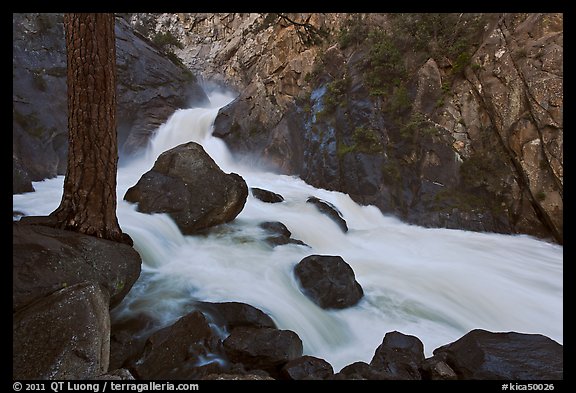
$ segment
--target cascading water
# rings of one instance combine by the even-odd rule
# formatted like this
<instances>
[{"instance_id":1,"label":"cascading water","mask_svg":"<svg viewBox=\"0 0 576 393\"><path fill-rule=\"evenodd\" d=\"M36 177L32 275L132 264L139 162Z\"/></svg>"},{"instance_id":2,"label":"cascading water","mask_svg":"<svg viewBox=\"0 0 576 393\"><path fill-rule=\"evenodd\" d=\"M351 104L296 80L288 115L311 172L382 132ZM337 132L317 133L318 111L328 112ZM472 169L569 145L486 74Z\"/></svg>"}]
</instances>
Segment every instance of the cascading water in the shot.
<instances>
[{"instance_id":1,"label":"cascading water","mask_svg":"<svg viewBox=\"0 0 576 393\"><path fill-rule=\"evenodd\" d=\"M395 330L420 337L428 357L436 347L454 341L473 328L543 334L563 343L563 247L529 237L424 228L405 224L392 217L384 216L376 207L356 205L346 194L314 188L296 177L279 175L236 164L221 140L211 136L212 125L219 108L232 99L224 94L211 94L212 108L197 108L177 111L158 131L145 155L118 168L118 219L123 230L133 238L135 248L143 258L143 274L122 304L115 311L115 315L145 312L156 317L166 326L185 313L192 300L245 302L261 309L272 317L280 328L296 331L304 343L304 353L326 359L337 371L346 365L359 360L369 362L386 332ZM240 173L250 187L259 187L281 194L285 199L284 203L268 204L249 196L244 209L234 221L201 236L183 236L173 221L165 214L148 215L137 212L134 205L122 200L123 195L153 164L158 155L169 148L190 141L199 142L224 171ZM339 255L352 267L365 295L356 306L341 310L322 310L301 293L293 274L293 266L310 254ZM13 209L28 215L45 215L56 209L61 197L63 181L61 177L34 183L36 192L13 196ZM281 221L292 233L292 237L311 246L287 245L272 247L264 241L266 234L257 224L265 221ZM350 231L344 234L336 224L306 201L309 196L315 196L333 204L341 211Z\"/></svg>"}]
</instances>

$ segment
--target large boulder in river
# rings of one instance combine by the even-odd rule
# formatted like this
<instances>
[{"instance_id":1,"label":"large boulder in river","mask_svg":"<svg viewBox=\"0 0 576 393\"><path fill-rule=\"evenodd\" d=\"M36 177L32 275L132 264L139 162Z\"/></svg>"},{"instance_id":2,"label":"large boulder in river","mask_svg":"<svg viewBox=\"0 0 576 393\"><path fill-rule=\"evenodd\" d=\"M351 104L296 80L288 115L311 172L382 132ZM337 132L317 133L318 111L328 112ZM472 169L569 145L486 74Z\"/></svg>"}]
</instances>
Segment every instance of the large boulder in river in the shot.
<instances>
[{"instance_id":1,"label":"large boulder in river","mask_svg":"<svg viewBox=\"0 0 576 393\"><path fill-rule=\"evenodd\" d=\"M35 300L48 295L54 291L86 281L99 284L110 298L110 303L112 307L123 299L139 276L141 267L141 257L133 248L127 245L74 232L40 225L31 225L13 222L13 307L15 311Z\"/></svg>"},{"instance_id":2,"label":"large boulder in river","mask_svg":"<svg viewBox=\"0 0 576 393\"><path fill-rule=\"evenodd\" d=\"M527 380L558 380L563 379L563 346L549 338L539 334L526 334L514 332L496 333L476 328L454 342L435 349L434 354L445 358L445 362L455 371L459 379Z\"/></svg>"},{"instance_id":3,"label":"large boulder in river","mask_svg":"<svg viewBox=\"0 0 576 393\"><path fill-rule=\"evenodd\" d=\"M294 272L301 285L304 294L310 298L313 302L323 308L336 308L340 309L355 305L363 297L363 291L361 286L356 280L352 268L339 256L333 256L311 255L301 260L294 268Z\"/></svg>"},{"instance_id":4,"label":"large boulder in river","mask_svg":"<svg viewBox=\"0 0 576 393\"><path fill-rule=\"evenodd\" d=\"M110 344L110 315L108 309L108 295L98 284L84 282L57 291L32 303L26 308L13 314L13 379L18 380L51 379L61 380L66 379L87 379L108 372Z\"/></svg>"},{"instance_id":5,"label":"large boulder in river","mask_svg":"<svg viewBox=\"0 0 576 393\"><path fill-rule=\"evenodd\" d=\"M173 148L161 154L156 161L152 169L143 175L136 185L128 189L124 197L126 201L138 203L138 211L146 213L166 213L170 215L183 233L189 235L210 227L231 221L242 211L248 195L248 188L242 177L234 173L228 174L222 171L209 155L204 150L202 146L194 142L190 142Z\"/></svg>"}]
</instances>

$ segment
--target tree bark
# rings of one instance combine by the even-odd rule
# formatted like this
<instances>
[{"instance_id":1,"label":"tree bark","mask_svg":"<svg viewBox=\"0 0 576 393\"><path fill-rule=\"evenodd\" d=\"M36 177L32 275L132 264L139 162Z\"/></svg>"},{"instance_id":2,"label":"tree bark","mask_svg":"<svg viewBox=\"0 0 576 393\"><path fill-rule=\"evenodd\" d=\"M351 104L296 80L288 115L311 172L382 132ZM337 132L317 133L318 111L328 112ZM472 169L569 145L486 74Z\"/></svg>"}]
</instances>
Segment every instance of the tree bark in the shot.
<instances>
[{"instance_id":1,"label":"tree bark","mask_svg":"<svg viewBox=\"0 0 576 393\"><path fill-rule=\"evenodd\" d=\"M116 214L117 201L116 196L116 180L118 159L116 121L116 79L115 20L113 14L89 13L85 14L65 14L64 21L67 55L68 125L69 139L67 168L62 199L59 207L49 216L56 221L57 227L116 241L130 242L120 229Z\"/></svg>"}]
</instances>

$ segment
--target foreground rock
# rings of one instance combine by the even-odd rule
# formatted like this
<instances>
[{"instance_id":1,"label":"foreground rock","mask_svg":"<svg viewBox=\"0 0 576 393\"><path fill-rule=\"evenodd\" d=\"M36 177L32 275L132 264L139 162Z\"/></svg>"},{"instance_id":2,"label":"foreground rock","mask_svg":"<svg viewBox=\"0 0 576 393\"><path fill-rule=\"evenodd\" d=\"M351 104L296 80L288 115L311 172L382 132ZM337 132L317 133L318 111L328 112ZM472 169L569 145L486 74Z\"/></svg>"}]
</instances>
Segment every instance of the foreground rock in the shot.
<instances>
[{"instance_id":1,"label":"foreground rock","mask_svg":"<svg viewBox=\"0 0 576 393\"><path fill-rule=\"evenodd\" d=\"M159 330L148 338L143 354L134 364L129 367L133 374L139 379L157 380L178 379L195 379L206 373L205 360L220 352L220 341L218 337L212 330L203 314L199 312L194 312L181 318L174 324ZM209 372L215 373L223 370L214 363Z\"/></svg>"},{"instance_id":2,"label":"foreground rock","mask_svg":"<svg viewBox=\"0 0 576 393\"><path fill-rule=\"evenodd\" d=\"M240 363L248 370L256 370L260 369L269 373L273 377L279 376L281 368L288 362L301 356L303 351L303 344L297 334L289 330L281 330L269 328L238 327L232 330L228 338L224 340L224 349L231 362Z\"/></svg>"},{"instance_id":3,"label":"foreground rock","mask_svg":"<svg viewBox=\"0 0 576 393\"><path fill-rule=\"evenodd\" d=\"M17 310L35 300L48 295L57 290L87 281L99 284L110 298L110 303L112 307L123 299L139 276L141 267L141 257L131 246L77 233L38 225L30 225L13 222L13 309Z\"/></svg>"},{"instance_id":4,"label":"foreground rock","mask_svg":"<svg viewBox=\"0 0 576 393\"><path fill-rule=\"evenodd\" d=\"M342 217L342 215L335 206L325 201L315 197L310 197L307 199L307 203L310 203L316 206L320 212L328 216L339 226L342 231L346 233L348 229L346 221Z\"/></svg>"},{"instance_id":5,"label":"foreground rock","mask_svg":"<svg viewBox=\"0 0 576 393\"><path fill-rule=\"evenodd\" d=\"M171 149L161 154L156 161L152 169L144 174L135 186L131 187L125 194L124 199L130 202L138 203L138 211L145 213L167 213L175 220L182 233L189 235L210 227L231 221L242 211L248 195L248 188L243 178L234 173L225 174L199 144L191 142Z\"/></svg>"},{"instance_id":6,"label":"foreground rock","mask_svg":"<svg viewBox=\"0 0 576 393\"><path fill-rule=\"evenodd\" d=\"M455 342L441 347L434 350L434 355L444 356L448 365L455 371L459 379L531 380L558 380L563 379L563 346L547 337L537 334L525 334L513 332L505 333L495 333L479 329L471 331Z\"/></svg>"},{"instance_id":7,"label":"foreground rock","mask_svg":"<svg viewBox=\"0 0 576 393\"><path fill-rule=\"evenodd\" d=\"M303 293L319 306L323 308L336 308L340 309L355 305L363 296L363 291L361 286L356 280L352 268L339 256L331 256L311 255L301 260L294 268L294 272L302 288Z\"/></svg>"},{"instance_id":8,"label":"foreground rock","mask_svg":"<svg viewBox=\"0 0 576 393\"><path fill-rule=\"evenodd\" d=\"M381 345L377 348L374 356L370 363L371 367L388 374L392 379L413 380L417 380L422 379L419 369L419 365L424 361L424 350L422 342L416 336L407 335L394 331L386 334Z\"/></svg>"},{"instance_id":9,"label":"foreground rock","mask_svg":"<svg viewBox=\"0 0 576 393\"><path fill-rule=\"evenodd\" d=\"M334 374L333 368L329 363L322 359L311 356L302 356L302 357L292 360L285 364L281 371L282 377L291 380L325 380L331 378Z\"/></svg>"},{"instance_id":10,"label":"foreground rock","mask_svg":"<svg viewBox=\"0 0 576 393\"><path fill-rule=\"evenodd\" d=\"M110 317L108 309L108 296L96 283L80 283L60 290L31 304L25 309L13 314L13 378L17 380L50 379L87 379L105 373L108 369L110 340Z\"/></svg>"}]
</instances>

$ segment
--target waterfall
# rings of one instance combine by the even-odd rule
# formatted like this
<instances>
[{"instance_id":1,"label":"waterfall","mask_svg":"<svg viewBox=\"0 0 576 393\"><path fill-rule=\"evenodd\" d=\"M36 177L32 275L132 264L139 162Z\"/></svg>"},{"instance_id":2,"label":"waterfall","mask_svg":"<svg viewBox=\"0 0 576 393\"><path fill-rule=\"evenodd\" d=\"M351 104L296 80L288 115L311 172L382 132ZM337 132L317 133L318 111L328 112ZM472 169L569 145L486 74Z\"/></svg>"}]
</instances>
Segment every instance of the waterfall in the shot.
<instances>
[{"instance_id":1,"label":"waterfall","mask_svg":"<svg viewBox=\"0 0 576 393\"><path fill-rule=\"evenodd\" d=\"M512 331L544 334L561 343L563 339L563 247L523 235L509 235L426 228L406 224L393 217L384 215L375 206L360 206L343 193L314 188L297 177L281 175L236 164L223 141L210 135L219 108L232 98L225 94L211 95L213 107L178 110L158 130L145 154L118 169L118 219L123 230L133 238L135 248L143 258L142 275L122 304L114 312L118 315L146 312L157 317L165 326L185 314L192 300L246 302L268 313L280 328L296 331L304 343L304 353L322 358L331 363L336 371L355 361L369 362L385 334L395 330L420 337L428 357L436 347L455 341L471 329L481 328L493 331ZM164 214L144 214L136 211L135 205L121 199L164 150L189 141L199 142L224 171L240 173L250 187L259 187L281 194L286 201L276 204L267 204L249 196L244 209L234 221L201 236L183 236L171 218ZM364 297L356 306L341 310L322 310L301 293L293 274L293 268L301 259L311 254L340 255L352 268L364 291ZM62 193L63 177L33 183L37 191L13 196L13 209L28 215L47 215L58 206ZM264 221L281 221L292 233L292 237L306 243L310 248L294 244L272 247L264 241L266 233L257 225ZM309 196L315 196L336 206L347 222L349 230L346 234L331 220L306 201Z\"/></svg>"}]
</instances>

